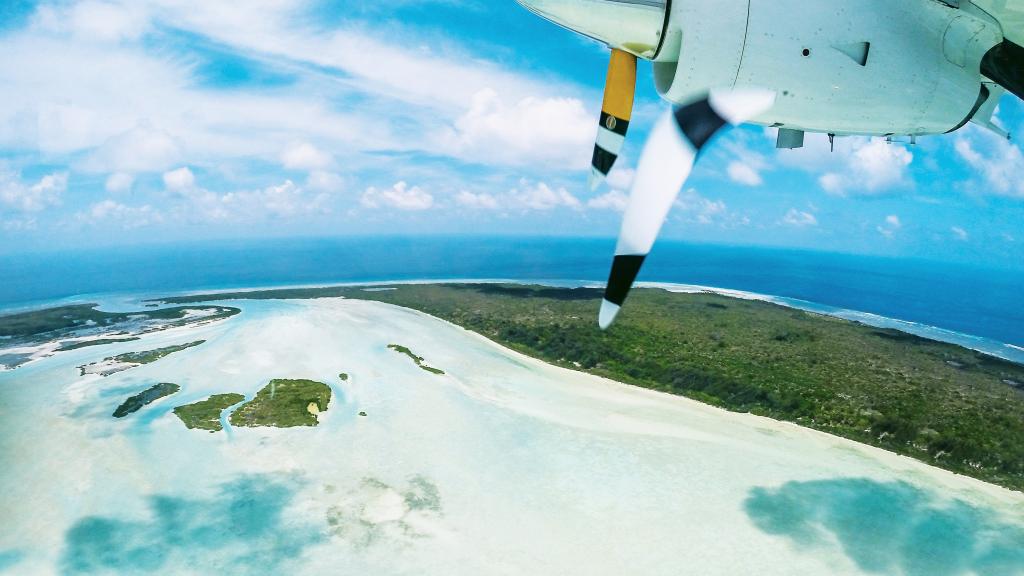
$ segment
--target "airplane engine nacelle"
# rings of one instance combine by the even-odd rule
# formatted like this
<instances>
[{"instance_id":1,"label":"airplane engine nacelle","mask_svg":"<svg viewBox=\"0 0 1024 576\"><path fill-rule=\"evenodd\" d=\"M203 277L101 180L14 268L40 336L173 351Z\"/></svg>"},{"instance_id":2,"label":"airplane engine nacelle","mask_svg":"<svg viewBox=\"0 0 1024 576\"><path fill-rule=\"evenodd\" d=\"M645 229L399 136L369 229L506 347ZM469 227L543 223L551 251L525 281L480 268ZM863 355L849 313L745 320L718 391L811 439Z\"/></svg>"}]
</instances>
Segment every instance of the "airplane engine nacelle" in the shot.
<instances>
[{"instance_id":1,"label":"airplane engine nacelle","mask_svg":"<svg viewBox=\"0 0 1024 576\"><path fill-rule=\"evenodd\" d=\"M954 130L967 122L986 100L989 91L982 86L980 63L987 50L1003 41L1000 26L990 17L966 2L960 10L938 0L859 0L816 2L789 0L763 0L711 2L700 0L673 0L662 47L654 62L656 89L671 102L686 103L712 87L762 87L777 91L776 107L754 120L758 123L800 130L841 134L898 135L934 134Z\"/></svg>"},{"instance_id":2,"label":"airplane engine nacelle","mask_svg":"<svg viewBox=\"0 0 1024 576\"><path fill-rule=\"evenodd\" d=\"M651 59L659 52L666 23L669 0L517 0L517 2L535 14L571 30L583 34L617 49L624 50L642 58Z\"/></svg>"}]
</instances>

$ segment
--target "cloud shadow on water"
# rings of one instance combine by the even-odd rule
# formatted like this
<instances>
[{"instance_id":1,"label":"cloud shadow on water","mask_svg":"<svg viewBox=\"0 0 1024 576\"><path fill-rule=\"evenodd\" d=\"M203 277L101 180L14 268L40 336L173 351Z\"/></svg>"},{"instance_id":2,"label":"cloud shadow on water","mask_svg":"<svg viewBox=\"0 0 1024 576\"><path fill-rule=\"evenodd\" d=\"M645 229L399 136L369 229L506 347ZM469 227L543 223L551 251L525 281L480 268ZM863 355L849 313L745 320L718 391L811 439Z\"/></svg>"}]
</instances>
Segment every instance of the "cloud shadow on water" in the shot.
<instances>
[{"instance_id":1,"label":"cloud shadow on water","mask_svg":"<svg viewBox=\"0 0 1024 576\"><path fill-rule=\"evenodd\" d=\"M25 555L21 551L13 549L9 550L0 550L0 572L3 572L21 562Z\"/></svg>"},{"instance_id":2,"label":"cloud shadow on water","mask_svg":"<svg viewBox=\"0 0 1024 576\"><path fill-rule=\"evenodd\" d=\"M225 571L240 574L282 574L288 562L301 556L305 548L322 540L320 527L309 524L286 522L283 513L295 494L296 484L273 476L248 476L219 486L218 494L208 500L156 495L149 498L150 519L145 520L123 520L113 516L91 516L80 519L66 532L66 547L62 560L64 573L83 574L112 571L120 573L173 573L183 571Z\"/></svg>"},{"instance_id":3,"label":"cloud shadow on water","mask_svg":"<svg viewBox=\"0 0 1024 576\"><path fill-rule=\"evenodd\" d=\"M746 513L763 532L788 538L798 549L811 550L837 546L861 569L870 573L909 576L954 576L976 574L991 576L1024 576L1024 525L1009 523L991 511L978 508L959 500L940 500L930 493L903 482L879 482L867 479L844 479L787 483L777 488L753 488L744 504Z\"/></svg>"}]
</instances>

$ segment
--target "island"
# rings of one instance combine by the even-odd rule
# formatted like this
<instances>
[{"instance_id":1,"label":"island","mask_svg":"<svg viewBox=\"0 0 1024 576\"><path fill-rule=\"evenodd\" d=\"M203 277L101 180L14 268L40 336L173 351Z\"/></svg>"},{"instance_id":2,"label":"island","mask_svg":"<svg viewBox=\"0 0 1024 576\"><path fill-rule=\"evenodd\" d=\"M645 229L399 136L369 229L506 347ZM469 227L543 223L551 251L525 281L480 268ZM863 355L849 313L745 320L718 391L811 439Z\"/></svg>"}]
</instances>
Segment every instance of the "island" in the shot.
<instances>
[{"instance_id":1,"label":"island","mask_svg":"<svg viewBox=\"0 0 1024 576\"><path fill-rule=\"evenodd\" d=\"M215 432L222 430L220 418L222 411L246 399L242 394L234 393L214 394L202 401L176 407L172 412L190 429L200 429Z\"/></svg>"},{"instance_id":2,"label":"island","mask_svg":"<svg viewBox=\"0 0 1024 576\"><path fill-rule=\"evenodd\" d=\"M170 354L203 344L205 339L179 345L173 345L151 350L139 352L130 352L106 358L101 361L79 366L80 375L93 374L98 374L105 377L115 373L146 364L154 362Z\"/></svg>"},{"instance_id":3,"label":"island","mask_svg":"<svg viewBox=\"0 0 1024 576\"><path fill-rule=\"evenodd\" d=\"M677 293L655 288L635 289L615 326L602 332L596 322L603 289L493 284L413 284L393 286L394 290L368 292L362 287L295 288L165 299L169 304L244 299L300 299L340 297L378 301L417 310L470 330L516 351L568 369L584 371L629 384L685 396L732 411L748 412L794 423L896 452L932 465L1017 490L1024 488L1024 366L956 345L762 301L736 298L710 293Z\"/></svg>"},{"instance_id":4,"label":"island","mask_svg":"<svg viewBox=\"0 0 1024 576\"><path fill-rule=\"evenodd\" d=\"M395 344L389 344L387 347L399 353L407 356L413 360L416 365L425 371L439 375L445 374L443 370L426 365L424 358L415 354L408 348L404 346Z\"/></svg>"},{"instance_id":5,"label":"island","mask_svg":"<svg viewBox=\"0 0 1024 576\"><path fill-rule=\"evenodd\" d=\"M338 374L339 379L344 382L344 381L348 381L349 377L349 375L348 374L343 372Z\"/></svg>"},{"instance_id":6,"label":"island","mask_svg":"<svg viewBox=\"0 0 1024 576\"><path fill-rule=\"evenodd\" d=\"M301 426L316 426L319 422L319 414L327 410L332 396L331 388L326 383L303 379L274 379L257 393L255 397L235 410L230 416L231 426L246 427L255 427L266 426L282 428Z\"/></svg>"},{"instance_id":7,"label":"island","mask_svg":"<svg viewBox=\"0 0 1024 576\"><path fill-rule=\"evenodd\" d=\"M240 313L240 308L213 305L172 307L124 312L105 312L96 309L97 304L81 304L0 315L0 370L15 369L29 362L64 352L88 347L114 344L137 340L141 335L173 328L199 326L224 320Z\"/></svg>"},{"instance_id":8,"label":"island","mask_svg":"<svg viewBox=\"0 0 1024 576\"><path fill-rule=\"evenodd\" d=\"M177 393L180 389L179 385L171 383L159 383L125 400L112 414L114 418L122 418L161 398Z\"/></svg>"},{"instance_id":9,"label":"island","mask_svg":"<svg viewBox=\"0 0 1024 576\"><path fill-rule=\"evenodd\" d=\"M59 348L54 351L61 352L79 349L87 347L105 345L139 340L139 337L129 337L125 338L101 338L89 340L81 340L62 342Z\"/></svg>"}]
</instances>

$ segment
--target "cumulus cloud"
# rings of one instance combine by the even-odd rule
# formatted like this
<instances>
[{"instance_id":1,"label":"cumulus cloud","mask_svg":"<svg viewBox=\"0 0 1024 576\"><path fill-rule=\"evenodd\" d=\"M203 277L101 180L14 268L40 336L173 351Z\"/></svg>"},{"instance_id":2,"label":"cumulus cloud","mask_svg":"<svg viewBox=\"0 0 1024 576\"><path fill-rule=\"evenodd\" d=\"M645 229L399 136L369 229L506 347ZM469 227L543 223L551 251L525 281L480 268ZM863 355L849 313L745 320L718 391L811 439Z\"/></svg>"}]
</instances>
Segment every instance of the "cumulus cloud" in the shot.
<instances>
[{"instance_id":1,"label":"cumulus cloud","mask_svg":"<svg viewBox=\"0 0 1024 576\"><path fill-rule=\"evenodd\" d=\"M489 87L474 94L469 110L456 120L454 126L442 131L438 150L460 158L502 165L538 164L573 169L583 169L589 164L595 130L594 116L586 111L581 101L573 98L543 97L529 96L510 104Z\"/></svg>"},{"instance_id":2,"label":"cumulus cloud","mask_svg":"<svg viewBox=\"0 0 1024 576\"><path fill-rule=\"evenodd\" d=\"M814 215L808 212L799 210L795 208L791 208L784 216L782 222L787 225L798 227L809 227L818 225L818 220Z\"/></svg>"},{"instance_id":3,"label":"cumulus cloud","mask_svg":"<svg viewBox=\"0 0 1024 576\"><path fill-rule=\"evenodd\" d=\"M175 139L163 130L144 126L139 126L106 139L85 161L82 166L85 170L101 172L126 172L137 173L163 170L178 162L182 156L181 150Z\"/></svg>"},{"instance_id":4,"label":"cumulus cloud","mask_svg":"<svg viewBox=\"0 0 1024 576\"><path fill-rule=\"evenodd\" d=\"M474 193L463 190L456 195L455 200L458 205L474 209L496 210L501 207L501 203L497 197L491 194L485 193Z\"/></svg>"},{"instance_id":5,"label":"cumulus cloud","mask_svg":"<svg viewBox=\"0 0 1024 576\"><path fill-rule=\"evenodd\" d=\"M751 165L738 161L732 161L727 168L727 174L732 181L746 186L759 186L763 183L763 179L759 173Z\"/></svg>"},{"instance_id":6,"label":"cumulus cloud","mask_svg":"<svg viewBox=\"0 0 1024 576\"><path fill-rule=\"evenodd\" d=\"M320 150L311 144L303 142L304 143L294 143L288 146L281 155L281 160L282 164L285 168L298 170L321 170L330 167L333 161L330 155Z\"/></svg>"},{"instance_id":7,"label":"cumulus cloud","mask_svg":"<svg viewBox=\"0 0 1024 576\"><path fill-rule=\"evenodd\" d=\"M871 195L885 194L910 185L909 170L914 158L914 154L903 145L886 143L885 139L854 136L835 138L834 149L825 135L810 133L805 136L805 147L791 150L784 149L775 151L775 161L782 166L799 169L817 177L818 183L827 193L838 196ZM777 133L777 129L767 129L765 135L774 142Z\"/></svg>"},{"instance_id":8,"label":"cumulus cloud","mask_svg":"<svg viewBox=\"0 0 1024 576\"><path fill-rule=\"evenodd\" d=\"M401 181L386 189L378 189L374 187L367 188L363 194L361 200L362 206L373 209L389 207L407 211L418 211L427 210L434 206L434 199L432 195L417 186L410 187L406 182Z\"/></svg>"},{"instance_id":9,"label":"cumulus cloud","mask_svg":"<svg viewBox=\"0 0 1024 576\"><path fill-rule=\"evenodd\" d=\"M588 200L587 205L589 208L601 210L611 210L619 212L623 212L627 209L629 199L628 195L618 190L611 190L606 193Z\"/></svg>"},{"instance_id":10,"label":"cumulus cloud","mask_svg":"<svg viewBox=\"0 0 1024 576\"><path fill-rule=\"evenodd\" d=\"M858 194L874 194L883 193L906 183L907 167L912 163L913 155L906 147L898 144L890 144L881 139L867 139L857 138L851 140L851 150L845 157L844 165L840 170L828 172L819 177L819 183L826 192L837 195Z\"/></svg>"},{"instance_id":11,"label":"cumulus cloud","mask_svg":"<svg viewBox=\"0 0 1024 576\"><path fill-rule=\"evenodd\" d=\"M584 204L564 187L553 187L545 182L536 182L525 178L520 180L517 186L501 194L495 194L484 192L476 193L468 191L460 191L454 198L457 205L474 209L510 212L549 211L559 208L567 208L575 210L581 210Z\"/></svg>"},{"instance_id":12,"label":"cumulus cloud","mask_svg":"<svg viewBox=\"0 0 1024 576\"><path fill-rule=\"evenodd\" d=\"M313 195L307 194L306 190L289 179L282 183L257 189L217 193L198 186L178 188L185 202L178 209L176 216L186 221L215 222L257 222L272 219L286 219L331 211L328 204L329 196L323 193Z\"/></svg>"},{"instance_id":13,"label":"cumulus cloud","mask_svg":"<svg viewBox=\"0 0 1024 576\"><path fill-rule=\"evenodd\" d=\"M958 156L982 176L986 185L976 187L979 191L1020 198L1024 198L1024 154L1019 147L1004 139L986 133L981 139L972 139L962 136L957 139L954 146Z\"/></svg>"},{"instance_id":14,"label":"cumulus cloud","mask_svg":"<svg viewBox=\"0 0 1024 576\"><path fill-rule=\"evenodd\" d=\"M188 190L195 186L195 177L191 170L187 167L182 167L177 169L166 172L162 175L162 179L167 190L177 192Z\"/></svg>"},{"instance_id":15,"label":"cumulus cloud","mask_svg":"<svg viewBox=\"0 0 1024 576\"><path fill-rule=\"evenodd\" d=\"M959 226L953 226L950 230L956 240L963 241L969 240L970 235L965 229Z\"/></svg>"},{"instance_id":16,"label":"cumulus cloud","mask_svg":"<svg viewBox=\"0 0 1024 576\"><path fill-rule=\"evenodd\" d=\"M617 190L629 190L635 178L635 169L621 167L622 161L621 157L606 179L608 187Z\"/></svg>"},{"instance_id":17,"label":"cumulus cloud","mask_svg":"<svg viewBox=\"0 0 1024 576\"><path fill-rule=\"evenodd\" d=\"M534 182L524 179L519 181L519 186L509 192L508 198L512 207L527 210L545 211L560 207L566 207L578 210L582 205L580 201L563 187L553 188L544 182Z\"/></svg>"},{"instance_id":18,"label":"cumulus cloud","mask_svg":"<svg viewBox=\"0 0 1024 576\"><path fill-rule=\"evenodd\" d=\"M328 211L328 194L307 195L304 189L290 180L286 180L282 184L270 186L255 190L238 191L220 195L218 199L223 210L236 218L240 217L245 220L259 219L269 217L284 218L313 213L323 213Z\"/></svg>"},{"instance_id":19,"label":"cumulus cloud","mask_svg":"<svg viewBox=\"0 0 1024 576\"><path fill-rule=\"evenodd\" d=\"M93 204L87 211L78 214L78 219L93 224L104 224L115 222L128 229L144 227L154 223L158 223L163 221L162 215L149 205L137 206L130 206L108 199Z\"/></svg>"},{"instance_id":20,"label":"cumulus cloud","mask_svg":"<svg viewBox=\"0 0 1024 576\"><path fill-rule=\"evenodd\" d=\"M120 193L129 191L132 187L134 183L134 175L119 172L109 175L105 182L105 191L112 193Z\"/></svg>"},{"instance_id":21,"label":"cumulus cloud","mask_svg":"<svg viewBox=\"0 0 1024 576\"><path fill-rule=\"evenodd\" d=\"M889 215L881 225L876 226L876 230L883 236L887 238L892 238L899 229L902 228L902 223L900 219L897 215Z\"/></svg>"},{"instance_id":22,"label":"cumulus cloud","mask_svg":"<svg viewBox=\"0 0 1024 576\"><path fill-rule=\"evenodd\" d=\"M746 218L730 213L725 201L710 199L698 193L695 189L690 188L682 192L674 203L674 207L679 217L686 221L705 225L717 223L723 225L744 225L750 222Z\"/></svg>"},{"instance_id":23,"label":"cumulus cloud","mask_svg":"<svg viewBox=\"0 0 1024 576\"><path fill-rule=\"evenodd\" d=\"M0 170L0 203L13 210L23 212L38 212L61 203L61 195L67 190L68 175L64 173L55 173L44 176L34 183L30 184L24 183L19 174Z\"/></svg>"}]
</instances>

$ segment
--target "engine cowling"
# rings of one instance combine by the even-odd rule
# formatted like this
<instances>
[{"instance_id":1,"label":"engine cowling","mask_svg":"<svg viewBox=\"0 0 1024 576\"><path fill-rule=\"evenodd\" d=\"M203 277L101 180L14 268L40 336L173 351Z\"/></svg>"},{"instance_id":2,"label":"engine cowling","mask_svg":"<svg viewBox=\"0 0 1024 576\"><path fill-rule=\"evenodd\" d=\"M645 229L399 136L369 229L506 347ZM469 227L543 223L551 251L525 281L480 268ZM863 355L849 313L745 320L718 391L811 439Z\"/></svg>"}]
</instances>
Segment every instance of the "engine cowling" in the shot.
<instances>
[{"instance_id":1,"label":"engine cowling","mask_svg":"<svg viewBox=\"0 0 1024 576\"><path fill-rule=\"evenodd\" d=\"M673 0L664 45L654 66L657 90L671 102L686 103L713 87L764 87L778 92L775 108L754 120L758 123L807 131L872 135L935 134L958 128L985 102L980 73L981 58L1003 39L997 22L966 4L961 10L933 0L869 0L809 3L795 0L751 0L747 2L707 2L700 0Z\"/></svg>"},{"instance_id":2,"label":"engine cowling","mask_svg":"<svg viewBox=\"0 0 1024 576\"><path fill-rule=\"evenodd\" d=\"M646 59L655 59L663 40L668 6L668 0L517 0L517 2L536 14L559 25L597 40L615 48L629 52Z\"/></svg>"}]
</instances>

